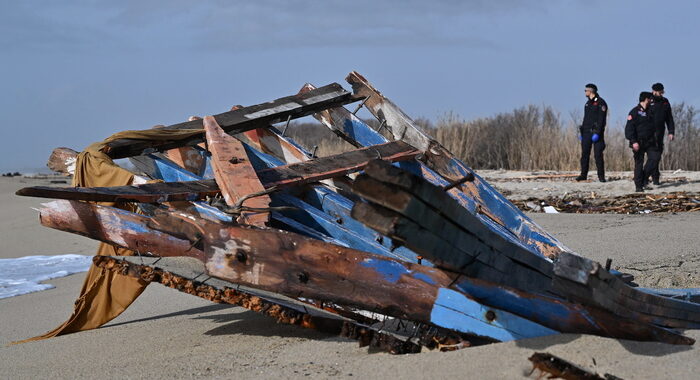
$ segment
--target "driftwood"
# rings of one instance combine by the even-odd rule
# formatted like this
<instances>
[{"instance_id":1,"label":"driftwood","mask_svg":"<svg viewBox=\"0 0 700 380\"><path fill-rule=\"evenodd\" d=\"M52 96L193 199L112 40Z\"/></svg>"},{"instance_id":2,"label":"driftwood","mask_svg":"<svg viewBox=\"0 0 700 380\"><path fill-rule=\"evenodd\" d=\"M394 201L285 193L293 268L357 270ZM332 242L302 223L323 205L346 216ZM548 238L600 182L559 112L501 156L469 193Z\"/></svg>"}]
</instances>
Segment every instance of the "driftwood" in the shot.
<instances>
[{"instance_id":1,"label":"driftwood","mask_svg":"<svg viewBox=\"0 0 700 380\"><path fill-rule=\"evenodd\" d=\"M700 193L673 192L666 194L632 194L616 197L601 197L569 195L565 197L530 198L523 200L517 200L513 201L522 211L543 212L544 206L553 206L558 212L571 213L600 213L623 214L639 214L673 212L691 212L700 211Z\"/></svg>"}]
</instances>

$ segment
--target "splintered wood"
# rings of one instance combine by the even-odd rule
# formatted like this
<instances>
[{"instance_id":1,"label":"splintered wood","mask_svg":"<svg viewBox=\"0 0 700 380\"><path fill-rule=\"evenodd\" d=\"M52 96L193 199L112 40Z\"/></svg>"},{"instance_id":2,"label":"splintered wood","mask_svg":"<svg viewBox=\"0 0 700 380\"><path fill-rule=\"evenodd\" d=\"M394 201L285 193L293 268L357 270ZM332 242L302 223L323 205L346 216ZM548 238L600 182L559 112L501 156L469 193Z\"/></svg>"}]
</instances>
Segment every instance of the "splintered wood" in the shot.
<instances>
[{"instance_id":1,"label":"splintered wood","mask_svg":"<svg viewBox=\"0 0 700 380\"><path fill-rule=\"evenodd\" d=\"M700 210L700 195L685 193L662 195L637 194L616 198L599 198L594 194L510 202L485 180L417 126L409 116L358 72L347 75L353 94L334 83L318 88L308 85L294 95L161 128L118 135L102 142L105 161L127 157L150 184L83 188L38 186L18 190L17 195L57 198L39 210L41 225L84 236L143 254L136 257L97 257L94 264L118 274L158 283L215 302L231 303L262 313L284 323L336 333L394 353L420 352L421 347L444 350L565 333L590 334L622 339L692 345L695 341L680 330L700 328L700 292L695 289L641 289L631 282L629 275L575 254L521 211L641 213ZM356 149L318 158L271 124L288 122L310 114ZM538 355L533 362L541 371L566 378L588 378L585 372L555 357ZM55 150L49 164L55 170L69 173L77 152L63 148ZM359 101L380 123L375 130L342 105ZM570 181L572 174L533 173L510 181ZM128 202L138 213L92 202ZM91 170L81 158L77 171Z\"/></svg>"},{"instance_id":2,"label":"splintered wood","mask_svg":"<svg viewBox=\"0 0 700 380\"><path fill-rule=\"evenodd\" d=\"M594 214L598 213L621 214L639 214L673 212L691 212L700 211L700 194L695 193L676 192L667 194L632 194L616 197L597 197L593 194L588 196L569 196L561 197L533 198L511 201L523 211L538 212L544 212L544 206L553 206L558 212L569 213L579 213Z\"/></svg>"}]
</instances>

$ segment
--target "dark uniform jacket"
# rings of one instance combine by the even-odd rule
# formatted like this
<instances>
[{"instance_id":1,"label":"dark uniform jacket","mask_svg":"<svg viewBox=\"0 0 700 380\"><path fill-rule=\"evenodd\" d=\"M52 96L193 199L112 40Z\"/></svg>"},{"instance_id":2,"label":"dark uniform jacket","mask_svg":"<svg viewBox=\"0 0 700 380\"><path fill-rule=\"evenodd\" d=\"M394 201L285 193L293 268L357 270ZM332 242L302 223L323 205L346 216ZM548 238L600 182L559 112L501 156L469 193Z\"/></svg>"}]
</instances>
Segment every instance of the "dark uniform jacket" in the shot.
<instances>
[{"instance_id":1,"label":"dark uniform jacket","mask_svg":"<svg viewBox=\"0 0 700 380\"><path fill-rule=\"evenodd\" d=\"M638 105L629 112L625 129L625 138L630 141L630 146L635 143L645 146L655 145L656 138L655 137L655 127L654 120L649 109L645 109L640 105Z\"/></svg>"},{"instance_id":2,"label":"dark uniform jacket","mask_svg":"<svg viewBox=\"0 0 700 380\"><path fill-rule=\"evenodd\" d=\"M605 130L608 107L605 101L600 97L596 95L593 99L589 99L586 103L584 111L584 116L581 128L581 133L595 133L602 136Z\"/></svg>"},{"instance_id":3,"label":"dark uniform jacket","mask_svg":"<svg viewBox=\"0 0 700 380\"><path fill-rule=\"evenodd\" d=\"M675 130L675 126L670 103L667 98L663 97L664 96L658 97L654 96L649 108L653 116L657 135L663 136L667 126L669 134L674 134Z\"/></svg>"}]
</instances>

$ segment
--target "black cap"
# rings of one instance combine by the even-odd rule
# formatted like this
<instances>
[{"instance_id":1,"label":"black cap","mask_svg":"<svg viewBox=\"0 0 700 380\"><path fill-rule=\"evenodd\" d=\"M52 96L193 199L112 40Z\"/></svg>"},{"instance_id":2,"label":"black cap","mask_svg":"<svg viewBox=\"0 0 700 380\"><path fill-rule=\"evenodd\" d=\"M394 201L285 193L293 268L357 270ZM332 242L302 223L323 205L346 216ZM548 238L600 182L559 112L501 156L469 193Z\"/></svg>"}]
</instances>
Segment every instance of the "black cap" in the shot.
<instances>
[{"instance_id":1,"label":"black cap","mask_svg":"<svg viewBox=\"0 0 700 380\"><path fill-rule=\"evenodd\" d=\"M664 89L664 87L662 83L656 83L652 85L652 90L655 91L663 91Z\"/></svg>"},{"instance_id":2,"label":"black cap","mask_svg":"<svg viewBox=\"0 0 700 380\"><path fill-rule=\"evenodd\" d=\"M645 92L641 92L639 96L639 102L642 102L647 99L651 99L653 98L653 94L651 92L643 91Z\"/></svg>"},{"instance_id":3,"label":"black cap","mask_svg":"<svg viewBox=\"0 0 700 380\"><path fill-rule=\"evenodd\" d=\"M593 90L596 94L598 91L598 89L596 85L592 83L589 83L585 85L585 88L589 88Z\"/></svg>"}]
</instances>

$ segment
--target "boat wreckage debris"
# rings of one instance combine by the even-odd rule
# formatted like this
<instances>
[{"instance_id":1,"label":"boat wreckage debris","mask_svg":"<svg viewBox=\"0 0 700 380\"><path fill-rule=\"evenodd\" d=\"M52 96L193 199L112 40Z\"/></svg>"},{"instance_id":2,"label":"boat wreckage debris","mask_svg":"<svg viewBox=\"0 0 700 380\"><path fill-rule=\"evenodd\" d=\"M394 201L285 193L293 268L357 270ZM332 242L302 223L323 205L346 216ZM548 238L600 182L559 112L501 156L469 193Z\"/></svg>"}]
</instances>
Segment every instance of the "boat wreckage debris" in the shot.
<instances>
[{"instance_id":1,"label":"boat wreckage debris","mask_svg":"<svg viewBox=\"0 0 700 380\"><path fill-rule=\"evenodd\" d=\"M235 305L272 317L279 322L341 335L395 354L420 352L424 348L444 351L491 343L565 333L588 334L625 339L687 345L695 343L680 330L700 328L700 308L696 289L683 289L683 299L664 289L638 289L629 275L620 273L571 251L522 212L545 203L563 211L574 201L527 200L513 204L443 146L422 131L408 115L355 71L346 76L352 92L335 83L318 88L306 83L298 93L249 107L236 106L220 114L147 130L121 132L80 152L58 147L49 160L51 169L65 174L80 173L81 178L105 174L93 171L111 168L134 175L129 186L122 183L97 187L27 187L16 194L55 199L40 209L40 222L44 226L81 235L135 252L135 256L95 256L94 266L149 283L158 283L214 302ZM356 149L322 158L284 134L291 120L310 115ZM627 200L623 203L683 207L698 201L693 197L680 194ZM380 123L375 130L354 114L364 106ZM541 371L559 363L545 358L532 361ZM618 205L593 203L597 212ZM352 112L343 105L359 103Z\"/></svg>"},{"instance_id":2,"label":"boat wreckage debris","mask_svg":"<svg viewBox=\"0 0 700 380\"><path fill-rule=\"evenodd\" d=\"M700 193L673 192L666 194L631 194L615 197L601 197L594 194L582 195L568 195L564 197L530 198L512 202L523 211L536 212L546 212L544 207L553 207L557 212L570 213L584 213L634 214L689 212L700 211Z\"/></svg>"}]
</instances>

